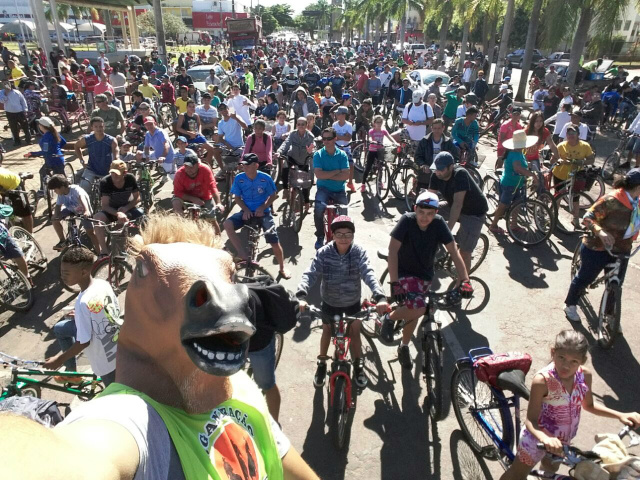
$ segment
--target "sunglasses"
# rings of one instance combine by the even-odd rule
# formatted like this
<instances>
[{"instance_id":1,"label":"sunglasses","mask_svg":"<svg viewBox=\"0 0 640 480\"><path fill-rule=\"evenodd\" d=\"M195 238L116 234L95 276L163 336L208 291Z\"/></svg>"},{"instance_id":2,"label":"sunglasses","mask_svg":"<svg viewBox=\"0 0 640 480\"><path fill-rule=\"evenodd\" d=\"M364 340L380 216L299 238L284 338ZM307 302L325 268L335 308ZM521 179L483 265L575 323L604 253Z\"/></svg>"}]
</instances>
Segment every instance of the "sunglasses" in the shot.
<instances>
[{"instance_id":1,"label":"sunglasses","mask_svg":"<svg viewBox=\"0 0 640 480\"><path fill-rule=\"evenodd\" d=\"M335 139L337 137L322 137L322 140L325 141L331 141Z\"/></svg>"},{"instance_id":2,"label":"sunglasses","mask_svg":"<svg viewBox=\"0 0 640 480\"><path fill-rule=\"evenodd\" d=\"M349 239L353 238L354 234L349 232L350 233L334 233L333 237L340 239Z\"/></svg>"}]
</instances>

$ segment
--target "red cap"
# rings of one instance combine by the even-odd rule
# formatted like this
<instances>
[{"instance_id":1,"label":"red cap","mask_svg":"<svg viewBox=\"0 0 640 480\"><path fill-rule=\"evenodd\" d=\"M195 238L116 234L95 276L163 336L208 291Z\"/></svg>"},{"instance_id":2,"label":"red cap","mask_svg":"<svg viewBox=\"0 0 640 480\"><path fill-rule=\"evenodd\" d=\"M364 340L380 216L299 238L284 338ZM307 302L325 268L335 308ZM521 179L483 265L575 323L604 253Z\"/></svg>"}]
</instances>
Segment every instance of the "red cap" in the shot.
<instances>
[{"instance_id":1,"label":"red cap","mask_svg":"<svg viewBox=\"0 0 640 480\"><path fill-rule=\"evenodd\" d=\"M90 60L88 59L84 59L83 62L83 64L88 65L90 64Z\"/></svg>"},{"instance_id":2,"label":"red cap","mask_svg":"<svg viewBox=\"0 0 640 480\"><path fill-rule=\"evenodd\" d=\"M142 123L154 123L155 125L155 121L154 117L150 116L144 118L144 122Z\"/></svg>"}]
</instances>

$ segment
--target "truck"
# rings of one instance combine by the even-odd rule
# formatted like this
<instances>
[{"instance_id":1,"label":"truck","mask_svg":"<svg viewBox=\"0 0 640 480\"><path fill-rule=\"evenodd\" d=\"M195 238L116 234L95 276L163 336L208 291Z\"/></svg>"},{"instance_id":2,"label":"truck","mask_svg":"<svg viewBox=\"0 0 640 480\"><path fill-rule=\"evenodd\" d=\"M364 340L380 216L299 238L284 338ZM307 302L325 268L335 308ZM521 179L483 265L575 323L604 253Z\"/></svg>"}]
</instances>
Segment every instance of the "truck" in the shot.
<instances>
[{"instance_id":1,"label":"truck","mask_svg":"<svg viewBox=\"0 0 640 480\"><path fill-rule=\"evenodd\" d=\"M262 23L260 17L256 16L248 18L226 18L226 29L230 44L233 50L248 50L253 49L260 44L262 37Z\"/></svg>"},{"instance_id":2,"label":"truck","mask_svg":"<svg viewBox=\"0 0 640 480\"><path fill-rule=\"evenodd\" d=\"M186 38L186 44L190 44L207 45L211 44L211 38L208 32L204 31L191 31L178 36L179 40L184 42Z\"/></svg>"}]
</instances>

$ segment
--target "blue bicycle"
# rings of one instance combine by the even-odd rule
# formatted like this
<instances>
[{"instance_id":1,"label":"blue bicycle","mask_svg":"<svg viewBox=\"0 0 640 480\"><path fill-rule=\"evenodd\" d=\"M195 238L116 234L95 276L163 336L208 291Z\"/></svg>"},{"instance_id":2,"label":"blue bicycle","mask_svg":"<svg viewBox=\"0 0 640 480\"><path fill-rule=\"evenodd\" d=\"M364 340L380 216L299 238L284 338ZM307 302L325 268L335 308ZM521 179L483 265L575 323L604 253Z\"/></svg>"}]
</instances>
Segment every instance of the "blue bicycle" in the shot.
<instances>
[{"instance_id":1,"label":"blue bicycle","mask_svg":"<svg viewBox=\"0 0 640 480\"><path fill-rule=\"evenodd\" d=\"M474 365L477 359L493 354L492 350L486 347L469 350L468 356L456 361L451 381L451 393L453 408L459 424L471 448L486 458L498 460L505 469L515 460L514 445L518 444L521 427L520 412L520 398L529 399L529 390L525 384L525 373L517 369L510 369L500 372L495 383L496 387L477 379ZM558 480L575 480L571 473L577 464L585 460L599 460L598 455L590 451L583 451L565 444L563 457L552 456L552 463L559 463L569 467L570 475L551 473L535 469L528 475L531 477ZM629 427L624 427L618 435L622 438L630 432ZM543 445L539 443L538 448L544 449Z\"/></svg>"}]
</instances>

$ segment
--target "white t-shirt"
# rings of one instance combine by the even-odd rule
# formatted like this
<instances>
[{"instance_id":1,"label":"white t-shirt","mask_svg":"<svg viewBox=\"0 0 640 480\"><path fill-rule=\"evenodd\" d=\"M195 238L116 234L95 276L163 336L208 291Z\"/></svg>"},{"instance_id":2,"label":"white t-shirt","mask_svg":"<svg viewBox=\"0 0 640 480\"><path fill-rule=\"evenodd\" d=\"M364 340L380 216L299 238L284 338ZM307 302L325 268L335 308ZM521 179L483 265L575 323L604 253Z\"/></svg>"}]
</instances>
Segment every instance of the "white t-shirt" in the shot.
<instances>
[{"instance_id":1,"label":"white t-shirt","mask_svg":"<svg viewBox=\"0 0 640 480\"><path fill-rule=\"evenodd\" d=\"M432 140L433 150L433 156L437 155L442 149L443 138L442 135L439 142L437 142L434 140Z\"/></svg>"},{"instance_id":2,"label":"white t-shirt","mask_svg":"<svg viewBox=\"0 0 640 480\"><path fill-rule=\"evenodd\" d=\"M98 375L105 375L114 371L116 366L117 334L122 323L121 314L117 298L110 284L104 280L98 279L93 279L89 287L78 295L75 304L75 320L77 332L76 339L79 343L89 343L85 351L94 373Z\"/></svg>"},{"instance_id":3,"label":"white t-shirt","mask_svg":"<svg viewBox=\"0 0 640 480\"><path fill-rule=\"evenodd\" d=\"M587 140L588 132L588 128L586 124L584 123L580 123L579 128L579 139L585 141ZM562 128L561 133L560 131L559 137L563 139L566 139L566 134L567 128L571 123L572 122L567 122Z\"/></svg>"},{"instance_id":4,"label":"white t-shirt","mask_svg":"<svg viewBox=\"0 0 640 480\"><path fill-rule=\"evenodd\" d=\"M459 118L466 116L466 107L463 103L457 107L456 115L456 119Z\"/></svg>"},{"instance_id":5,"label":"white t-shirt","mask_svg":"<svg viewBox=\"0 0 640 480\"><path fill-rule=\"evenodd\" d=\"M565 111L561 111L555 115L555 119L556 123L553 133L555 135L559 135L562 131L566 124L570 122L570 113Z\"/></svg>"},{"instance_id":6,"label":"white t-shirt","mask_svg":"<svg viewBox=\"0 0 640 480\"><path fill-rule=\"evenodd\" d=\"M69 186L70 190L67 195L59 195L55 204L63 206L68 210L78 215L84 215L82 214L92 215L90 198L86 191L78 185L73 184ZM85 211L84 205L88 205L89 211ZM84 199L85 203L82 203L81 199Z\"/></svg>"},{"instance_id":7,"label":"white t-shirt","mask_svg":"<svg viewBox=\"0 0 640 480\"><path fill-rule=\"evenodd\" d=\"M196 113L200 116L202 123L210 123L218 117L217 109L211 105L209 109L205 109L204 105L200 105L196 107Z\"/></svg>"},{"instance_id":8,"label":"white t-shirt","mask_svg":"<svg viewBox=\"0 0 640 480\"><path fill-rule=\"evenodd\" d=\"M332 126L336 131L339 136L347 134L352 135L353 131L352 123L346 121L344 125L340 126L339 122L335 122ZM349 145L350 141L340 140L336 140L336 144L341 146L345 146Z\"/></svg>"},{"instance_id":9,"label":"white t-shirt","mask_svg":"<svg viewBox=\"0 0 640 480\"><path fill-rule=\"evenodd\" d=\"M240 94L232 98L227 98L226 103L229 107L231 113L236 112L237 114L245 123L248 126L253 124L250 113L249 105L244 105L245 102L250 103L247 97Z\"/></svg>"},{"instance_id":10,"label":"white t-shirt","mask_svg":"<svg viewBox=\"0 0 640 480\"><path fill-rule=\"evenodd\" d=\"M402 120L410 120L413 122L421 122L434 117L433 111L431 105L420 102L420 106L412 103L407 104L404 109L402 115ZM405 127L410 136L411 140L418 141L426 135L427 127L426 125L406 125ZM426 108L426 116L425 113L425 106Z\"/></svg>"},{"instance_id":11,"label":"white t-shirt","mask_svg":"<svg viewBox=\"0 0 640 480\"><path fill-rule=\"evenodd\" d=\"M391 79L393 77L393 73L391 71L387 73L383 71L379 74L379 78L381 82L382 87L388 87Z\"/></svg>"}]
</instances>

